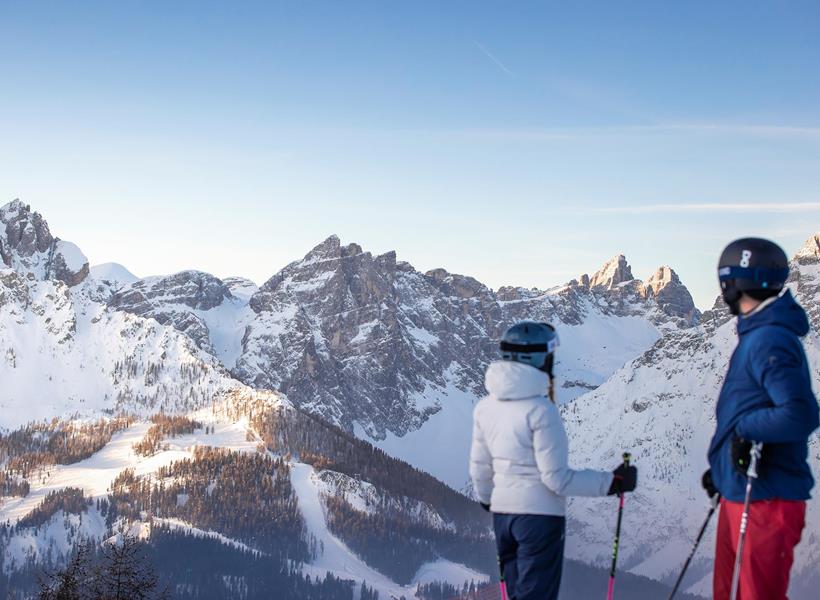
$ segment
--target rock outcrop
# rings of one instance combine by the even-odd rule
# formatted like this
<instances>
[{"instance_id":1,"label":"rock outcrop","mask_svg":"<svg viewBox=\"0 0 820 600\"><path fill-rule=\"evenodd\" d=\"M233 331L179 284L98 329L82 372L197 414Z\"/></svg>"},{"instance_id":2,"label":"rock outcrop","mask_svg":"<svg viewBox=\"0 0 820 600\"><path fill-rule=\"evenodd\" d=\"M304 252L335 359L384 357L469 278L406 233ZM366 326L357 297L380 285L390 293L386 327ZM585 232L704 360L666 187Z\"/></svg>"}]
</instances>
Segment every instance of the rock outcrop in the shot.
<instances>
[{"instance_id":1,"label":"rock outcrop","mask_svg":"<svg viewBox=\"0 0 820 600\"><path fill-rule=\"evenodd\" d=\"M32 274L39 280L53 279L61 281L70 286L75 286L82 282L89 274L88 260L76 245L53 237L46 222L39 213L31 211L30 207L18 199L0 207L0 261L5 267Z\"/></svg>"}]
</instances>

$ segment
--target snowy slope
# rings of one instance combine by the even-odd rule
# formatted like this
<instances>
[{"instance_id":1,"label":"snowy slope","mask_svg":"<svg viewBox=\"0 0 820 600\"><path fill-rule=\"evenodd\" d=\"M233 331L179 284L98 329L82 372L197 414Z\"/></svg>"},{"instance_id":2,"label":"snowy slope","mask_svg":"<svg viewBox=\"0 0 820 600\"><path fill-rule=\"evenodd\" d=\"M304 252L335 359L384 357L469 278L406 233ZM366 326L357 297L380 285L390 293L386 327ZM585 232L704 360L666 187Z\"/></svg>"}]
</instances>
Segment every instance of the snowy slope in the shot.
<instances>
[{"instance_id":1,"label":"snowy slope","mask_svg":"<svg viewBox=\"0 0 820 600\"><path fill-rule=\"evenodd\" d=\"M200 349L189 336L154 319L111 309L110 303L121 283L89 277L88 262L76 245L53 237L44 218L17 200L0 208L0 356L0 428L16 427L30 421L66 416L88 416L125 411L147 414L158 410L185 411L210 403L214 397L246 387L229 375L220 358L229 363L230 355L238 355L241 337L234 312L216 309L204 320L211 323L218 352ZM111 267L106 272L123 277L123 270Z\"/></svg>"},{"instance_id":2,"label":"snowy slope","mask_svg":"<svg viewBox=\"0 0 820 600\"><path fill-rule=\"evenodd\" d=\"M188 410L208 403L214 395L245 386L230 377L216 358L196 348L188 337L155 321L107 309L106 305L97 300L99 288L90 280L72 288L61 282L31 280L14 271L0 271L0 378L5 383L0 389L0 427L14 427L30 421L68 415L89 415L127 410L142 413L159 410Z\"/></svg>"},{"instance_id":3,"label":"snowy slope","mask_svg":"<svg viewBox=\"0 0 820 600\"><path fill-rule=\"evenodd\" d=\"M161 324L171 326L189 336L199 348L217 357L226 368L233 368L242 351L242 342L247 325L253 314L249 307L249 295L254 287L252 283L234 278L228 283L206 273L189 270L166 276L148 277L134 281L117 289L108 300L109 307L119 311L153 319ZM234 295L232 290L236 290L239 295Z\"/></svg>"},{"instance_id":4,"label":"snowy slope","mask_svg":"<svg viewBox=\"0 0 820 600\"><path fill-rule=\"evenodd\" d=\"M96 280L110 283L115 289L136 282L139 278L122 265L118 263L109 262L96 265L90 267L90 276Z\"/></svg>"},{"instance_id":5,"label":"snowy slope","mask_svg":"<svg viewBox=\"0 0 820 600\"><path fill-rule=\"evenodd\" d=\"M300 506L309 529L323 545L324 551L310 566L310 570L318 576L330 572L338 576L366 582L374 587L387 597L411 597L415 594L416 584L435 580L460 585L469 580L485 581L489 579L488 575L479 573L467 567L444 560L440 560L422 566L410 586L400 586L369 566L352 552L346 545L328 530L320 495L324 487L312 467L299 463L292 465L292 482L299 498Z\"/></svg>"}]
</instances>

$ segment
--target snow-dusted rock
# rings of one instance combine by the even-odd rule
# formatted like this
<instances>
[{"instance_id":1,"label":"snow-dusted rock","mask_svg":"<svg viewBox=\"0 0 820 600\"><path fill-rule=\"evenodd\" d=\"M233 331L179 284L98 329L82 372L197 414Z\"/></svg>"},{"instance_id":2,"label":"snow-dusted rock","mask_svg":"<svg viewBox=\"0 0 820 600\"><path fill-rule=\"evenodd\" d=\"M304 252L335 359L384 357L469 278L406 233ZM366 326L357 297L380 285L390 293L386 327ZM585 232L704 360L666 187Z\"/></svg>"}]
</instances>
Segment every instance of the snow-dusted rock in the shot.
<instances>
[{"instance_id":1,"label":"snow-dusted rock","mask_svg":"<svg viewBox=\"0 0 820 600\"><path fill-rule=\"evenodd\" d=\"M128 270L125 266L117 263L110 262L95 265L90 268L90 276L96 280L106 282L116 288L131 284L137 281L139 278Z\"/></svg>"},{"instance_id":2,"label":"snow-dusted rock","mask_svg":"<svg viewBox=\"0 0 820 600\"><path fill-rule=\"evenodd\" d=\"M621 253L603 265L601 269L599 270L589 278L589 287L611 289L622 284L633 280L634 278L625 256Z\"/></svg>"},{"instance_id":3,"label":"snow-dusted rock","mask_svg":"<svg viewBox=\"0 0 820 600\"><path fill-rule=\"evenodd\" d=\"M7 267L23 272L32 273L38 280L55 279L72 286L81 283L89 274L88 260L76 245L58 239L52 236L47 223L39 213L31 211L30 207L17 199L0 208L0 260Z\"/></svg>"}]
</instances>

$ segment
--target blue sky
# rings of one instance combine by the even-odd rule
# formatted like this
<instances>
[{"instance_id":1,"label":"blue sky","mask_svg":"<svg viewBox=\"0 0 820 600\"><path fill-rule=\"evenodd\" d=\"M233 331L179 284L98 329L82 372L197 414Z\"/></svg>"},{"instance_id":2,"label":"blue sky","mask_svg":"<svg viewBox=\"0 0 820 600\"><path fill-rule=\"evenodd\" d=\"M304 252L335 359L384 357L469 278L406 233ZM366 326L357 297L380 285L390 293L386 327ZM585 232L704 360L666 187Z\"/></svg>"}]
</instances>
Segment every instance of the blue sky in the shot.
<instances>
[{"instance_id":1,"label":"blue sky","mask_svg":"<svg viewBox=\"0 0 820 600\"><path fill-rule=\"evenodd\" d=\"M676 269L703 308L715 298L714 263L724 243L744 235L772 236L792 254L820 225L820 9L817 2L546 3L412 2L402 3L0 2L0 202L19 197L47 216L55 233L78 243L94 262L118 261L140 276L196 267L222 276L242 274L261 282L332 233L377 253L393 249L419 269L439 267L475 276L494 288L506 284L547 287L593 270L615 253L625 252L639 278L665 263Z\"/></svg>"}]
</instances>

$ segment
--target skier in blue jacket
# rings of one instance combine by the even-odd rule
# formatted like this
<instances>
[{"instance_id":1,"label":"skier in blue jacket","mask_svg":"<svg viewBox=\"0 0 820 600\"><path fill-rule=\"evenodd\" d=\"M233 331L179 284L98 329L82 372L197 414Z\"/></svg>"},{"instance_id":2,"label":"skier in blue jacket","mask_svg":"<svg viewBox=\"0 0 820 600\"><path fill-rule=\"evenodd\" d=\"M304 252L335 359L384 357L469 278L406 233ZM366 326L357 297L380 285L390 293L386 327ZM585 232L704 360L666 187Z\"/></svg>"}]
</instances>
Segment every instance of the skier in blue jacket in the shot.
<instances>
[{"instance_id":1,"label":"skier in blue jacket","mask_svg":"<svg viewBox=\"0 0 820 600\"><path fill-rule=\"evenodd\" d=\"M745 470L751 442L763 442L763 449L758 478L753 484L747 537L743 552L738 599L747 600L785 600L794 548L799 541L805 522L806 501L815 482L807 462L809 437L819 425L818 404L812 390L810 371L800 339L809 332L809 318L785 286L789 271L787 257L781 248L768 240L748 238L731 243L724 251L719 262L719 276L723 297L733 315L738 315L737 328L739 338L716 407L717 427L708 452L711 469L704 474L704 486L710 494L720 493L721 497L713 588L715 600L729 599L746 484Z\"/></svg>"}]
</instances>

